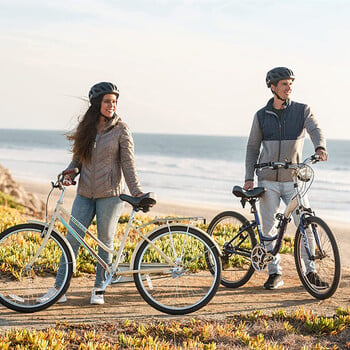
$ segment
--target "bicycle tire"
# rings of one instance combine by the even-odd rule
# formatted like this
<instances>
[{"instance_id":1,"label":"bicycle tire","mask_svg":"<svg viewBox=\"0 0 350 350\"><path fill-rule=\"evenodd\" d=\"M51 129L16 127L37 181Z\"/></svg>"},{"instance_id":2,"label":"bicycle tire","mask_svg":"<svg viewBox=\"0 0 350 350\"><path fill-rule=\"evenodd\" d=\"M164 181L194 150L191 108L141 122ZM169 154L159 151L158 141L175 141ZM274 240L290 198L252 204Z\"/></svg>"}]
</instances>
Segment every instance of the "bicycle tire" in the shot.
<instances>
[{"instance_id":1,"label":"bicycle tire","mask_svg":"<svg viewBox=\"0 0 350 350\"><path fill-rule=\"evenodd\" d=\"M45 229L45 225L33 223L29 223L12 226L0 234L0 303L9 308L18 312L27 313L31 313L43 310L55 303L68 289L73 271L73 262L71 252L63 239L56 231L52 231L51 235L49 239L38 257L31 266L26 266L32 259L43 241L42 233ZM55 284L57 268L62 257L64 278L62 285L57 289L53 290L51 296L45 296L49 290L53 288Z\"/></svg>"},{"instance_id":2,"label":"bicycle tire","mask_svg":"<svg viewBox=\"0 0 350 350\"><path fill-rule=\"evenodd\" d=\"M306 221L308 226L312 231L312 228L317 229L318 236L322 246L323 252L326 256L322 257L316 244L314 251L315 260L314 258L313 262L315 264L316 272L319 277L326 285L322 285L314 281L315 284L311 283L307 276L307 268L302 257L302 250L304 246L303 237L299 227L296 233L295 239L294 252L296 267L299 277L306 290L314 297L321 300L331 297L337 289L340 281L341 271L341 266L339 250L334 236L327 224L321 218L312 216L307 218ZM309 245L313 246L314 239L308 238Z\"/></svg>"},{"instance_id":3,"label":"bicycle tire","mask_svg":"<svg viewBox=\"0 0 350 350\"><path fill-rule=\"evenodd\" d=\"M230 250L235 250L235 253L226 254L224 248L223 250L224 243L230 241L237 233L239 227L250 224L249 223L248 219L238 212L232 211L225 211L215 216L210 223L207 230L208 234L212 237L219 246L221 250L222 267L221 280L221 284L229 288L237 288L247 283L255 271L251 261L251 251L257 243L256 237L253 229L250 227L243 231L240 236L231 243Z\"/></svg>"},{"instance_id":4,"label":"bicycle tire","mask_svg":"<svg viewBox=\"0 0 350 350\"><path fill-rule=\"evenodd\" d=\"M191 313L205 306L214 296L220 284L221 265L218 251L215 245L207 235L196 228L183 225L176 225L167 227L161 227L149 235L148 239L175 263L175 267L169 264L152 246L148 241L144 241L140 246L135 256L134 269L138 270L153 267L164 267L167 271L151 273L134 273L134 280L139 293L149 305L162 312L175 315ZM210 267L207 261L206 256L210 256Z\"/></svg>"}]
</instances>

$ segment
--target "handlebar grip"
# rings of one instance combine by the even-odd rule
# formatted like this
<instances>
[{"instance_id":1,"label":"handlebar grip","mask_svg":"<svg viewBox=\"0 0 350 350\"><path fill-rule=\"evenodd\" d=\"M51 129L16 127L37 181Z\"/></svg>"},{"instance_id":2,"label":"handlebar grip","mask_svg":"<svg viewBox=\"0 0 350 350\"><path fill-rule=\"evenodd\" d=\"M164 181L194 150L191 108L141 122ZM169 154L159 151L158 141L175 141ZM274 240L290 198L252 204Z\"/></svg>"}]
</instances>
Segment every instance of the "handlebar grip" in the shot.
<instances>
[{"instance_id":1,"label":"handlebar grip","mask_svg":"<svg viewBox=\"0 0 350 350\"><path fill-rule=\"evenodd\" d=\"M73 168L65 170L62 173L62 175L74 175L79 173L79 169L77 168Z\"/></svg>"},{"instance_id":2,"label":"handlebar grip","mask_svg":"<svg viewBox=\"0 0 350 350\"><path fill-rule=\"evenodd\" d=\"M313 154L311 157L312 162L315 163L321 160L321 159L320 155L316 154Z\"/></svg>"},{"instance_id":3,"label":"handlebar grip","mask_svg":"<svg viewBox=\"0 0 350 350\"><path fill-rule=\"evenodd\" d=\"M263 163L255 164L254 167L255 169L259 168L268 167L269 167L273 164L270 162L266 162L268 163Z\"/></svg>"}]
</instances>

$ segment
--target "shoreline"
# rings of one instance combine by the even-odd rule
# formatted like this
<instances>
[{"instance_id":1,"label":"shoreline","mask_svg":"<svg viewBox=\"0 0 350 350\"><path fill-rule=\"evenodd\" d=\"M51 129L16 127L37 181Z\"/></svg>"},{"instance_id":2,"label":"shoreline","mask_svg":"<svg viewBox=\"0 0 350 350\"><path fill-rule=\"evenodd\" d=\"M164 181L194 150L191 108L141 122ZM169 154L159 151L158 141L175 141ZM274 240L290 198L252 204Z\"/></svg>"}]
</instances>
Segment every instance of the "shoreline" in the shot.
<instances>
[{"instance_id":1,"label":"shoreline","mask_svg":"<svg viewBox=\"0 0 350 350\"><path fill-rule=\"evenodd\" d=\"M211 220L217 214L225 210L230 210L230 209L244 212L238 208L232 208L221 206L211 205L203 205L200 203L195 203L181 202L177 200L171 201L168 199L165 200L157 198L157 204L147 213L144 215L157 216L185 216L206 217L207 220ZM15 179L17 183L27 191L27 192L35 194L38 198L46 203L47 196L51 188L50 182L40 182L24 181L20 179ZM77 186L70 186L66 188L64 200L64 207L70 211L76 194ZM49 202L49 208L53 210L59 197L60 192L57 190L52 192ZM128 204L126 204L122 214L128 214L132 208Z\"/></svg>"},{"instance_id":2,"label":"shoreline","mask_svg":"<svg viewBox=\"0 0 350 350\"><path fill-rule=\"evenodd\" d=\"M205 217L208 224L214 216L223 211L230 210L237 211L248 217L252 217L248 208L244 209L237 207L233 207L228 202L226 206L209 205L201 203L192 203L166 200L160 199L157 203L146 215L163 217L166 216L184 216ZM350 257L348 253L350 250L350 223L345 221L342 222L334 219L326 219L327 223L336 237L340 251L342 264L345 266L350 266ZM46 203L47 196L51 188L50 183L25 181L19 179L15 179L19 185L23 187L27 192L35 194L38 198L42 200ZM64 201L64 205L66 209L70 211L76 192L76 186L67 187ZM53 209L59 196L59 191L53 191L49 201L49 208ZM292 223L286 233L293 236L295 232L295 227ZM126 204L123 214L130 214L130 206Z\"/></svg>"}]
</instances>

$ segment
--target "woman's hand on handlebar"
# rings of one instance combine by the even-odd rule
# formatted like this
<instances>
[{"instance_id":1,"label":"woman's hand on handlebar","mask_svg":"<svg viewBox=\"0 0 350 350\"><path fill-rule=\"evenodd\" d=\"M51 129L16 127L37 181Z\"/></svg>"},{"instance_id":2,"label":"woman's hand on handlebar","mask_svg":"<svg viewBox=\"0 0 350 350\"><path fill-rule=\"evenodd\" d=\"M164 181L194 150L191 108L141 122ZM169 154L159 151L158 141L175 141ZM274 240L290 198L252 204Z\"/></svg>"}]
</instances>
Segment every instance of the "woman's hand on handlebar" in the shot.
<instances>
[{"instance_id":1,"label":"woman's hand on handlebar","mask_svg":"<svg viewBox=\"0 0 350 350\"><path fill-rule=\"evenodd\" d=\"M75 185L76 183L73 178L78 174L79 173L79 169L77 168L70 168L72 169L67 169L62 172L59 176L59 181L65 186ZM72 179L71 174L73 177ZM63 180L62 178L63 175Z\"/></svg>"},{"instance_id":2,"label":"woman's hand on handlebar","mask_svg":"<svg viewBox=\"0 0 350 350\"><path fill-rule=\"evenodd\" d=\"M62 184L65 186L75 185L76 183L76 181L72 180L70 176L69 175L65 175L62 181Z\"/></svg>"}]
</instances>

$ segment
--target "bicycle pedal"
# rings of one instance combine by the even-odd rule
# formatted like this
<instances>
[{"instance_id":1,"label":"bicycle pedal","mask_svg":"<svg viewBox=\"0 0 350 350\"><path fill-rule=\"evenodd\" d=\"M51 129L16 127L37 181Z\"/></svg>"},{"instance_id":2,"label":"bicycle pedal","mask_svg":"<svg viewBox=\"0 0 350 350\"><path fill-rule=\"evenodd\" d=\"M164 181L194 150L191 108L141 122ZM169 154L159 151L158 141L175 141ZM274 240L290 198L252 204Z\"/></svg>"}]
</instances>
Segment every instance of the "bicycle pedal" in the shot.
<instances>
[{"instance_id":1,"label":"bicycle pedal","mask_svg":"<svg viewBox=\"0 0 350 350\"><path fill-rule=\"evenodd\" d=\"M229 268L230 265L229 262L228 258L223 257L222 260L222 269L224 269L224 270L228 268Z\"/></svg>"},{"instance_id":2,"label":"bicycle pedal","mask_svg":"<svg viewBox=\"0 0 350 350\"><path fill-rule=\"evenodd\" d=\"M271 253L266 253L266 255L265 255L263 260L265 261L263 262L270 263L272 260L273 262L274 257Z\"/></svg>"}]
</instances>

